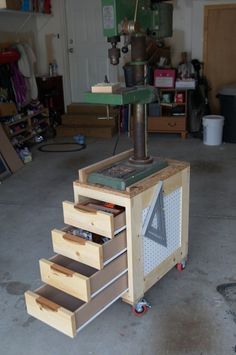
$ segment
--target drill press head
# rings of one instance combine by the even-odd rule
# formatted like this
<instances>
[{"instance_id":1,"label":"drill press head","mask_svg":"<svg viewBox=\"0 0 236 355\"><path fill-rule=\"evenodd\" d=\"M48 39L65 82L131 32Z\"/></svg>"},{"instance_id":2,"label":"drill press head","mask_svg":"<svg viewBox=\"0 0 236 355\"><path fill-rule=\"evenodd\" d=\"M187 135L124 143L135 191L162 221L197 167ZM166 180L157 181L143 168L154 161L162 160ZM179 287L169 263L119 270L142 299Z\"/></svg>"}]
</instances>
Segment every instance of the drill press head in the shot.
<instances>
[{"instance_id":1,"label":"drill press head","mask_svg":"<svg viewBox=\"0 0 236 355\"><path fill-rule=\"evenodd\" d=\"M173 8L172 4L164 3L159 1L155 2L148 0L102 0L103 30L104 36L107 37L112 46L109 50L109 56L111 64L116 65L119 63L120 51L116 44L120 41L120 35L133 35L139 33L150 36L158 40L163 38L172 36L172 16Z\"/></svg>"}]
</instances>

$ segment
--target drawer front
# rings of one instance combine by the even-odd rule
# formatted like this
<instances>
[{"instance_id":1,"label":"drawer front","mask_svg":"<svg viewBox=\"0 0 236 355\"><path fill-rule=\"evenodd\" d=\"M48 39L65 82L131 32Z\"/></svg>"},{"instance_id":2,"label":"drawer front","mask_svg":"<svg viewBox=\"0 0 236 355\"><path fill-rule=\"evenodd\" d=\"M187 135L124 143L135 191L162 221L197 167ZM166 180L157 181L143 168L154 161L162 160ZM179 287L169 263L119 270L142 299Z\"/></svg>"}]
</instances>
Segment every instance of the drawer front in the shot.
<instances>
[{"instance_id":1,"label":"drawer front","mask_svg":"<svg viewBox=\"0 0 236 355\"><path fill-rule=\"evenodd\" d=\"M126 231L121 232L112 239L102 245L91 241L88 241L82 238L65 232L66 231L56 230L56 229L52 231L52 240L54 253L55 252L77 261L81 262L97 269L101 269L114 258L116 257L125 251L127 247L126 244Z\"/></svg>"},{"instance_id":2,"label":"drawer front","mask_svg":"<svg viewBox=\"0 0 236 355\"><path fill-rule=\"evenodd\" d=\"M27 311L28 314L40 320L56 329L69 336L74 337L76 334L76 327L75 314L64 307L61 306L57 303L53 301L46 297L40 295L36 290L35 292L27 291L25 294L25 299ZM41 289L43 293L43 291L44 287Z\"/></svg>"},{"instance_id":3,"label":"drawer front","mask_svg":"<svg viewBox=\"0 0 236 355\"><path fill-rule=\"evenodd\" d=\"M170 117L167 116L163 117L149 117L148 122L148 130L151 131L181 131L186 129L186 118L184 117L178 117L172 116Z\"/></svg>"},{"instance_id":4,"label":"drawer front","mask_svg":"<svg viewBox=\"0 0 236 355\"><path fill-rule=\"evenodd\" d=\"M128 278L127 273L119 278L113 283L106 288L89 302L85 303L58 290L50 286L45 285L34 292L28 291L25 294L26 305L28 314L40 320L67 335L74 338L75 334L95 318L119 298L128 290Z\"/></svg>"},{"instance_id":5,"label":"drawer front","mask_svg":"<svg viewBox=\"0 0 236 355\"><path fill-rule=\"evenodd\" d=\"M104 236L108 238L113 238L115 234L119 233L123 229L125 228L125 212L120 213L116 217L109 213L97 210L93 210L81 205L76 205L73 203L66 201L63 204L63 208L64 220L65 224L71 225L75 227L84 229L97 234Z\"/></svg>"},{"instance_id":6,"label":"drawer front","mask_svg":"<svg viewBox=\"0 0 236 355\"><path fill-rule=\"evenodd\" d=\"M111 283L127 271L127 255L124 253L110 263L103 269L99 271L91 267L64 257L60 255L55 256L49 260L41 259L39 263L40 265L41 278L43 282L75 297L87 302Z\"/></svg>"}]
</instances>

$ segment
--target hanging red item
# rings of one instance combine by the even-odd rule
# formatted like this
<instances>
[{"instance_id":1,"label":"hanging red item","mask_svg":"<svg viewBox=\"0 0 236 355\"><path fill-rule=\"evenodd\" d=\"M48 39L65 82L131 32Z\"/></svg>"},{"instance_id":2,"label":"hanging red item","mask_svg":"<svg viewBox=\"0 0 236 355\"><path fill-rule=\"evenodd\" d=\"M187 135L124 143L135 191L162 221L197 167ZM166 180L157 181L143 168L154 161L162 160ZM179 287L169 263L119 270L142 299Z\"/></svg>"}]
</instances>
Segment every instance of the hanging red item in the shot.
<instances>
[{"instance_id":1,"label":"hanging red item","mask_svg":"<svg viewBox=\"0 0 236 355\"><path fill-rule=\"evenodd\" d=\"M13 49L8 49L1 51L0 52L0 65L2 64L6 64L11 63L17 61L20 57L20 56L19 52L15 49L11 48Z\"/></svg>"},{"instance_id":2,"label":"hanging red item","mask_svg":"<svg viewBox=\"0 0 236 355\"><path fill-rule=\"evenodd\" d=\"M44 0L44 13L49 14L51 14L51 0Z\"/></svg>"}]
</instances>

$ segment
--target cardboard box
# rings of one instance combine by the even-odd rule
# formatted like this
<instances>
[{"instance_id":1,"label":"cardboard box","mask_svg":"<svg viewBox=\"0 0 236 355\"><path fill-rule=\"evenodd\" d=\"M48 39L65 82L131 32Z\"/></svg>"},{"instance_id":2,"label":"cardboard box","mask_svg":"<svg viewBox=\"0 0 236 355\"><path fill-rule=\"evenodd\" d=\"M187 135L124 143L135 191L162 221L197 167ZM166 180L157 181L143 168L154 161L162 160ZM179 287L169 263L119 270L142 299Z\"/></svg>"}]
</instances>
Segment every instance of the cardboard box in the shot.
<instances>
[{"instance_id":1,"label":"cardboard box","mask_svg":"<svg viewBox=\"0 0 236 355\"><path fill-rule=\"evenodd\" d=\"M4 117L16 115L17 113L16 105L13 103L0 103L0 117Z\"/></svg>"},{"instance_id":2,"label":"cardboard box","mask_svg":"<svg viewBox=\"0 0 236 355\"><path fill-rule=\"evenodd\" d=\"M176 89L195 89L196 85L196 81L193 79L187 79L183 80L177 80L176 82L176 86L175 84Z\"/></svg>"},{"instance_id":3,"label":"cardboard box","mask_svg":"<svg viewBox=\"0 0 236 355\"><path fill-rule=\"evenodd\" d=\"M4 9L17 10L21 10L22 2L21 0L0 0L0 9Z\"/></svg>"},{"instance_id":4,"label":"cardboard box","mask_svg":"<svg viewBox=\"0 0 236 355\"><path fill-rule=\"evenodd\" d=\"M155 87L164 88L174 88L175 84L176 72L174 69L156 69L154 72L154 85Z\"/></svg>"}]
</instances>

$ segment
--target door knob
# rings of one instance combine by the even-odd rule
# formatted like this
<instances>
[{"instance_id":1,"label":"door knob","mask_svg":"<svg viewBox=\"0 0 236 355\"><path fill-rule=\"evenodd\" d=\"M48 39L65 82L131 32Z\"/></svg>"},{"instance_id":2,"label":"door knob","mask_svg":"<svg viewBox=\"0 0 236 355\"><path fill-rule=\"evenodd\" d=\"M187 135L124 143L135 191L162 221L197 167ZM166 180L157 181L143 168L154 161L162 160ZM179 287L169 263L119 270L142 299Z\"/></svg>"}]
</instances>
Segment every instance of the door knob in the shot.
<instances>
[{"instance_id":1,"label":"door knob","mask_svg":"<svg viewBox=\"0 0 236 355\"><path fill-rule=\"evenodd\" d=\"M69 48L68 51L69 53L73 53L74 52L74 48Z\"/></svg>"}]
</instances>

